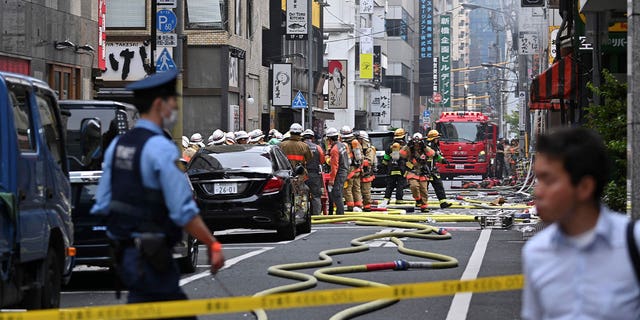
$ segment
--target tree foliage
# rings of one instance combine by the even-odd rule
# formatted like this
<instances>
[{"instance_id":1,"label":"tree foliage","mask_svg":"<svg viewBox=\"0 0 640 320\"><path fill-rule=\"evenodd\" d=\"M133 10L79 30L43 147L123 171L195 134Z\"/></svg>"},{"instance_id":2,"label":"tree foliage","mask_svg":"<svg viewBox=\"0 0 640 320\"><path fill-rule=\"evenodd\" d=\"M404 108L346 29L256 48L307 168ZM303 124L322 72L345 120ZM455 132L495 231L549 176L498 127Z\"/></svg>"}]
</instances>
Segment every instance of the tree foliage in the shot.
<instances>
[{"instance_id":1,"label":"tree foliage","mask_svg":"<svg viewBox=\"0 0 640 320\"><path fill-rule=\"evenodd\" d=\"M591 104L587 109L586 126L599 132L606 144L611 162L611 175L609 184L606 186L603 199L607 206L616 211L625 212L626 208L627 195L626 191L627 161L627 84L619 81L607 70L603 70L603 84L599 87L595 87L591 82L587 86L594 94L602 97L603 104L599 105Z\"/></svg>"},{"instance_id":2,"label":"tree foliage","mask_svg":"<svg viewBox=\"0 0 640 320\"><path fill-rule=\"evenodd\" d=\"M518 137L519 135L519 111L513 111L509 114L505 114L505 121L509 126L509 132L504 134L504 137L514 136Z\"/></svg>"}]
</instances>

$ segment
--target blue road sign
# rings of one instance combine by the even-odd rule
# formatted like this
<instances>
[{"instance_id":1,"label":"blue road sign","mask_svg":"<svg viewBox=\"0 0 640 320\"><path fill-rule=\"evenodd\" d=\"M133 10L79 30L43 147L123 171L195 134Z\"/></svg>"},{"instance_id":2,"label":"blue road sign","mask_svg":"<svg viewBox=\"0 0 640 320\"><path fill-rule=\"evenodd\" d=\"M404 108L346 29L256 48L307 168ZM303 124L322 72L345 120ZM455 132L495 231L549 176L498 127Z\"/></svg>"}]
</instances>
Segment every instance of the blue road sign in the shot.
<instances>
[{"instance_id":1,"label":"blue road sign","mask_svg":"<svg viewBox=\"0 0 640 320\"><path fill-rule=\"evenodd\" d=\"M431 117L430 116L430 111L428 110L424 110L423 113L423 118Z\"/></svg>"},{"instance_id":2,"label":"blue road sign","mask_svg":"<svg viewBox=\"0 0 640 320\"><path fill-rule=\"evenodd\" d=\"M301 92L302 91L298 91L298 92L294 98L292 104L292 109L303 109L308 107L307 102Z\"/></svg>"},{"instance_id":3,"label":"blue road sign","mask_svg":"<svg viewBox=\"0 0 640 320\"><path fill-rule=\"evenodd\" d=\"M169 70L172 70L177 68L167 48L165 48L159 56L156 62L156 72L165 72Z\"/></svg>"},{"instance_id":4,"label":"blue road sign","mask_svg":"<svg viewBox=\"0 0 640 320\"><path fill-rule=\"evenodd\" d=\"M177 23L177 18L174 12L170 10L165 9L157 11L157 27L158 31L164 32L166 33L174 31L176 27Z\"/></svg>"}]
</instances>

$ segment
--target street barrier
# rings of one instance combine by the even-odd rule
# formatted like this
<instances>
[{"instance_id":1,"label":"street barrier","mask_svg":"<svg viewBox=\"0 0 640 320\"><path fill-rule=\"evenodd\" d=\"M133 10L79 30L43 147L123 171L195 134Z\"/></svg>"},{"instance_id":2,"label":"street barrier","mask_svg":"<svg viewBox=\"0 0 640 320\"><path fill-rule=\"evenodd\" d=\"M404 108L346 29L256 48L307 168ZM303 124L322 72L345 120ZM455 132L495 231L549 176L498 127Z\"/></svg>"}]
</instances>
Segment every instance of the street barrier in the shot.
<instances>
[{"instance_id":1,"label":"street barrier","mask_svg":"<svg viewBox=\"0 0 640 320\"><path fill-rule=\"evenodd\" d=\"M248 296L197 300L179 301L88 307L57 309L0 314L0 320L20 320L43 319L71 320L118 319L155 319L213 314L222 314L246 312L259 309L269 310L324 306L365 302L381 299L395 299L399 300L448 296L463 292L476 293L485 293L518 290L523 287L524 281L522 274L479 278L474 280L452 280L394 285L386 287L378 287L347 289L340 289L287 293L255 297Z\"/></svg>"}]
</instances>

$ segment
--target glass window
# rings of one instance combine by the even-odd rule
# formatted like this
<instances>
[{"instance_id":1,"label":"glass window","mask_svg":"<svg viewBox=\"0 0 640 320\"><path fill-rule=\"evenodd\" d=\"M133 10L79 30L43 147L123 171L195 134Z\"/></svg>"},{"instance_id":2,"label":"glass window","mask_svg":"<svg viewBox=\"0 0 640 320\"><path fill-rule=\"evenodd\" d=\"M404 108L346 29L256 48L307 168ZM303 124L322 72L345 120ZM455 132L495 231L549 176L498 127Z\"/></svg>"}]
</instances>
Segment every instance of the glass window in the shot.
<instances>
[{"instance_id":1,"label":"glass window","mask_svg":"<svg viewBox=\"0 0 640 320\"><path fill-rule=\"evenodd\" d=\"M440 141L467 142L476 142L482 140L485 130L486 125L481 124L477 123L467 122L447 122L445 123L437 123L437 129L441 135Z\"/></svg>"},{"instance_id":2,"label":"glass window","mask_svg":"<svg viewBox=\"0 0 640 320\"><path fill-rule=\"evenodd\" d=\"M237 147L234 151L234 147L218 147L220 148L205 149L203 154L193 159L189 167L190 172L225 171L243 170L264 173L272 173L274 166L270 158L270 154L252 150L246 151L240 151L241 147ZM215 152L222 151L219 153Z\"/></svg>"},{"instance_id":3,"label":"glass window","mask_svg":"<svg viewBox=\"0 0 640 320\"><path fill-rule=\"evenodd\" d=\"M222 29L226 30L228 22L227 15L227 9L225 4L225 0L185 0L186 6L186 29Z\"/></svg>"},{"instance_id":4,"label":"glass window","mask_svg":"<svg viewBox=\"0 0 640 320\"><path fill-rule=\"evenodd\" d=\"M36 98L41 125L40 133L41 133L45 142L53 157L54 161L60 165L62 164L62 151L61 138L58 129L59 128L57 119L55 115L54 103L52 97L46 96L42 93L37 93Z\"/></svg>"},{"instance_id":5,"label":"glass window","mask_svg":"<svg viewBox=\"0 0 640 320\"><path fill-rule=\"evenodd\" d=\"M146 0L109 0L105 2L107 7L106 16L106 28L146 28Z\"/></svg>"},{"instance_id":6,"label":"glass window","mask_svg":"<svg viewBox=\"0 0 640 320\"><path fill-rule=\"evenodd\" d=\"M33 127L29 99L29 88L23 85L8 83L9 92L9 96L12 104L14 117L14 123L17 135L19 149L23 152L31 152L35 151L35 142L33 134Z\"/></svg>"},{"instance_id":7,"label":"glass window","mask_svg":"<svg viewBox=\"0 0 640 320\"><path fill-rule=\"evenodd\" d=\"M241 0L236 0L235 3L235 34L241 36L242 34L242 19L241 15L242 11L241 4Z\"/></svg>"}]
</instances>

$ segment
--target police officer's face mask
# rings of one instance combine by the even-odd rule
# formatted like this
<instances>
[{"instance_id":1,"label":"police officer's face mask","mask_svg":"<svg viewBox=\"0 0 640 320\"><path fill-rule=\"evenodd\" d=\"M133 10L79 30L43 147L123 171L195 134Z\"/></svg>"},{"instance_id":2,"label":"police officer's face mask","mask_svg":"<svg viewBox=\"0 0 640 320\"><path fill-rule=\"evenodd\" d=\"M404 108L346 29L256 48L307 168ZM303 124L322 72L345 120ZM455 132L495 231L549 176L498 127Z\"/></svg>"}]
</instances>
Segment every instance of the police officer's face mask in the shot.
<instances>
[{"instance_id":1,"label":"police officer's face mask","mask_svg":"<svg viewBox=\"0 0 640 320\"><path fill-rule=\"evenodd\" d=\"M167 130L171 131L177 122L178 118L178 112L173 106L174 100L172 104L172 97L166 100L162 99L163 111L162 116L163 124L163 128Z\"/></svg>"}]
</instances>

